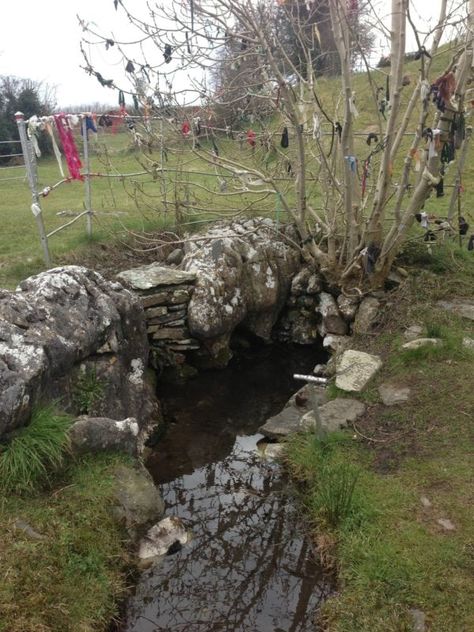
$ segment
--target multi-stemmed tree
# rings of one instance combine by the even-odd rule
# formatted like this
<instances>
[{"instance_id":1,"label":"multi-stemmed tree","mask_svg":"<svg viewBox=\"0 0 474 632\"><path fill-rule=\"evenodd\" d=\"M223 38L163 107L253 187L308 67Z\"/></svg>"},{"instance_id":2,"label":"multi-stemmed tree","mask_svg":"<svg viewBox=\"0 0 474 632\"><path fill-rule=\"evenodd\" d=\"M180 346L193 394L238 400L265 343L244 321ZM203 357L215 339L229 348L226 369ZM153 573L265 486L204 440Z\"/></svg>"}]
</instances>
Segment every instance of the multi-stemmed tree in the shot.
<instances>
[{"instance_id":1,"label":"multi-stemmed tree","mask_svg":"<svg viewBox=\"0 0 474 632\"><path fill-rule=\"evenodd\" d=\"M164 144L185 143L215 175L215 186L187 181L186 200L177 201L177 206L227 210L231 213L254 209L269 199L297 225L303 256L321 270L330 281L347 288L381 286L411 230L415 218L442 177L455 152L469 141L466 132L466 91L472 78L473 52L474 0L458 3L456 13L442 0L437 24L429 33L417 34L418 77L413 81L406 78L406 31L413 27L408 0L391 0L390 63L382 75L371 70L371 61L355 30L354 14L359 3L347 0L328 0L327 12L337 52L340 74L330 83L318 73L314 41L322 42L319 33L309 36L308 21L297 11L288 11L288 28L298 46L297 58L288 52L288 35L279 39L276 25L286 0L280 0L276 5L245 0L191 0L163 5L146 4L146 15L133 15L124 0L114 2L140 34L130 46L81 22L88 40L118 48L123 55L124 73L130 80L129 92L135 96L145 117L153 114L166 118L166 129L145 123L140 133L152 136L146 146L160 146L160 156L149 155L143 163L156 178L170 178L173 171L182 186L186 166L166 170ZM353 74L354 53L358 52L366 68L364 107L370 111L374 122L369 131L356 129L357 105L354 84L360 86L361 74ZM455 23L459 37L445 71L435 77L432 70L444 32ZM95 67L93 58L86 54L86 70L110 87L125 88L117 81L104 79L105 69ZM225 106L240 114L241 129L235 129L237 116L219 122L213 115ZM216 67L225 68L227 79L220 84L209 79ZM178 197L185 189L174 186ZM307 15L313 4L308 0Z\"/></svg>"}]
</instances>

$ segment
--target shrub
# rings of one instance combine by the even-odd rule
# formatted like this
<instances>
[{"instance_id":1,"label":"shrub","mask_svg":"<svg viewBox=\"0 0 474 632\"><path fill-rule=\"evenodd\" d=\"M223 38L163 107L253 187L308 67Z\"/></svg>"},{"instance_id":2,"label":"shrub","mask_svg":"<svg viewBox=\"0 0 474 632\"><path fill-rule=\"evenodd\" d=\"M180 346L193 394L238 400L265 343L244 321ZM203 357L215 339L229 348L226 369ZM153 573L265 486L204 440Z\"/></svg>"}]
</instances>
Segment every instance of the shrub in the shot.
<instances>
[{"instance_id":1,"label":"shrub","mask_svg":"<svg viewBox=\"0 0 474 632\"><path fill-rule=\"evenodd\" d=\"M7 443L0 445L0 489L6 493L14 492L19 493L30 492L37 488L44 483L49 482L51 475L61 467L65 455L69 447L68 431L72 421L69 416L57 412L53 404L41 407L34 408L29 425L21 428L12 435Z\"/></svg>"}]
</instances>

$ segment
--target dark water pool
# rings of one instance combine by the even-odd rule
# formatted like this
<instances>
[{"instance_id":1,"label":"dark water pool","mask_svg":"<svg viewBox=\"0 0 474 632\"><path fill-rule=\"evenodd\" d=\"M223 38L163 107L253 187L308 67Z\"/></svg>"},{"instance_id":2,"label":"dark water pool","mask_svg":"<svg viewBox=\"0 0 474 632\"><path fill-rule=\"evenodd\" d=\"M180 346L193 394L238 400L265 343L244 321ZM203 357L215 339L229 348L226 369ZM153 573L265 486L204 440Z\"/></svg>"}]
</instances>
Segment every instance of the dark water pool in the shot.
<instances>
[{"instance_id":1,"label":"dark water pool","mask_svg":"<svg viewBox=\"0 0 474 632\"><path fill-rule=\"evenodd\" d=\"M309 371L323 357L313 349L272 346L238 357L225 371L206 372L183 386L162 386L159 393L169 425L167 434L156 447L147 464L165 499L167 515L178 515L192 532L194 538L178 552L163 558L160 564L143 573L128 608L126 632L178 631L195 632L302 632L318 630L315 620L318 607L328 592L328 587L314 558L289 487L278 466L260 459L255 445L263 437L257 433L258 426L269 416L280 410L291 394L302 385L292 380L293 373Z\"/></svg>"}]
</instances>

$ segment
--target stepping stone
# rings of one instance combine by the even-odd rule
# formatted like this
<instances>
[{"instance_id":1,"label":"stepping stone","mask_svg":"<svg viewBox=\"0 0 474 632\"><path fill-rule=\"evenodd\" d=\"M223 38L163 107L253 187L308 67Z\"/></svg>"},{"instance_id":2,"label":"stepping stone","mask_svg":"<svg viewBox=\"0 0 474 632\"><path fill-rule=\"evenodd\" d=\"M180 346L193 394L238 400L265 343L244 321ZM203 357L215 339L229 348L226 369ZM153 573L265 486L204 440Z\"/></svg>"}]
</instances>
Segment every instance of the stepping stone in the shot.
<instances>
[{"instance_id":1,"label":"stepping stone","mask_svg":"<svg viewBox=\"0 0 474 632\"><path fill-rule=\"evenodd\" d=\"M384 383L379 386L378 391L384 405L389 406L397 405L406 402L409 398L412 390L408 387L398 386L394 384Z\"/></svg>"},{"instance_id":2,"label":"stepping stone","mask_svg":"<svg viewBox=\"0 0 474 632\"><path fill-rule=\"evenodd\" d=\"M337 398L328 402L319 408L322 427L328 432L334 432L345 427L351 422L355 421L364 413L366 408L364 404L356 399L348 398ZM314 412L310 411L302 417L300 424L300 430L313 430L315 427L315 421Z\"/></svg>"}]
</instances>

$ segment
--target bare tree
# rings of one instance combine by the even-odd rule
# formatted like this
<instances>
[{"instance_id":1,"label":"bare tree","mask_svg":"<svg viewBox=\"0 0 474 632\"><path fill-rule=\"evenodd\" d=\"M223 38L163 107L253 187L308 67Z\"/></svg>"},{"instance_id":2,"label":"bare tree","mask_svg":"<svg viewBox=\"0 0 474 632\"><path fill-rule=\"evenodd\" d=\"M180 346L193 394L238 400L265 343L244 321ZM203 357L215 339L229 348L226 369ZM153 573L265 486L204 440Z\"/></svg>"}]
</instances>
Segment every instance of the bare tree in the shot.
<instances>
[{"instance_id":1,"label":"bare tree","mask_svg":"<svg viewBox=\"0 0 474 632\"><path fill-rule=\"evenodd\" d=\"M132 46L81 22L85 33L85 69L107 87L125 88L116 81L104 79L105 71L96 67L90 52L92 45L116 46L123 55L124 73L130 80L128 89L148 115L167 116L166 131L143 122L143 130L161 150L160 157L144 154L142 165L157 179L170 181L172 171L175 208L185 213L208 211L223 216L274 208L276 213L283 212L297 225L303 257L314 264L330 281L348 289L381 286L409 234L416 216L454 158L454 149L463 143L466 90L472 74L474 0L458 3L454 10L443 0L438 21L429 33L416 33L418 43L419 79L407 87L405 68L406 28L414 28L407 0L391 0L391 22L388 35L391 49L386 85L380 87L380 71L376 75L354 32L353 2L329 0L329 16L340 66L340 90L331 98L322 98L306 22L296 14L291 16L291 29L299 47L299 63L295 63L275 33L275 7L246 0L193 0L161 6L147 4L144 15L131 14L124 0L116 0L129 22L139 30ZM355 122L358 115L354 92L353 58L358 52L365 65L376 128L366 140L375 142L368 151ZM431 68L445 30L454 23L461 37L446 70L440 77L432 77ZM214 115L217 106L253 103L243 129L218 128ZM212 68L223 61L223 50L228 67L233 69L232 86L245 82L239 91L217 89L208 80ZM193 181L184 163L189 160L189 151L213 177ZM172 157L167 167L163 156ZM406 137L411 137L411 145L407 148ZM414 173L415 185L408 183Z\"/></svg>"}]
</instances>

